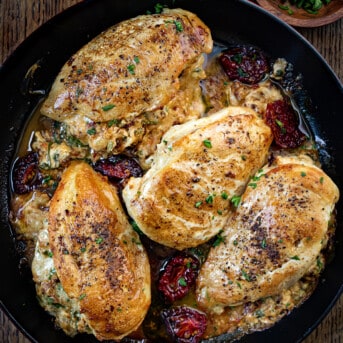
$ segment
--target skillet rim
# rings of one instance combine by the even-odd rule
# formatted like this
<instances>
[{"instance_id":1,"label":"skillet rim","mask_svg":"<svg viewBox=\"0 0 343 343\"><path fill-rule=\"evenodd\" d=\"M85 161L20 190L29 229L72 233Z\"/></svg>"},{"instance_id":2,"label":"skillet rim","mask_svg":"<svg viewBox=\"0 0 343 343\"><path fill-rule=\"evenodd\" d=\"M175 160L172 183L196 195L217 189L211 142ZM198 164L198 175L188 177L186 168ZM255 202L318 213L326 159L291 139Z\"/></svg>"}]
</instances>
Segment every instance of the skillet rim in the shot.
<instances>
[{"instance_id":1,"label":"skillet rim","mask_svg":"<svg viewBox=\"0 0 343 343\"><path fill-rule=\"evenodd\" d=\"M95 3L95 1L89 0L72 6L49 20L35 31L22 43L16 49L3 64L0 69L0 78L3 72L13 67L15 63L30 45L32 41L38 40L42 32L48 31L50 26L64 20L64 18L71 17L81 9L87 8L90 4ZM333 80L343 95L343 86L331 67L312 45L293 28L286 24L276 17L254 4L243 0L234 0L233 3L241 3L245 6L252 8L256 11L272 19L276 25L280 25L292 33L303 44L319 59L323 66L333 79ZM312 326L305 331L301 337L299 337L300 341L309 335L316 326L320 323L330 310L339 297L343 292L343 282L340 287L322 313ZM14 317L1 299L0 301L0 306L11 319L18 328L26 337L34 342L38 342L31 335ZM298 312L305 304L303 304L293 312ZM178 7L182 7L181 3L186 2L181 0ZM22 130L22 124L16 134ZM251 338L256 333L249 335ZM200 1L198 2L203 3L208 1ZM1 175L3 176L3 170L1 170ZM107 2L105 0L101 2L103 3ZM264 334L267 331L263 331Z\"/></svg>"}]
</instances>

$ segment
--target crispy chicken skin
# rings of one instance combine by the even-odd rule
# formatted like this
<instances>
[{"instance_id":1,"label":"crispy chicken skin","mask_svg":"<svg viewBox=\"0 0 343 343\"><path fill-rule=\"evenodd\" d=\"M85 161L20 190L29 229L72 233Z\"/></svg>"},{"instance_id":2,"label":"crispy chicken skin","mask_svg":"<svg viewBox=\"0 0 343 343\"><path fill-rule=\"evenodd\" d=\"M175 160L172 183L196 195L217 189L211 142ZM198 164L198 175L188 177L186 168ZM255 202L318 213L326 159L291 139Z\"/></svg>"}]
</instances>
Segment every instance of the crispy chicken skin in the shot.
<instances>
[{"instance_id":1,"label":"crispy chicken skin","mask_svg":"<svg viewBox=\"0 0 343 343\"><path fill-rule=\"evenodd\" d=\"M79 300L80 312L86 317L86 321L96 337L100 340L107 339L118 340L137 329L145 317L150 304L150 268L147 256L138 236L127 220L117 195L116 188L109 183L106 178L97 173L85 162L73 162L65 171L58 187L51 201L49 216L48 232L55 268L64 290L70 298Z\"/></svg>"},{"instance_id":2,"label":"crispy chicken skin","mask_svg":"<svg viewBox=\"0 0 343 343\"><path fill-rule=\"evenodd\" d=\"M230 199L235 195L241 194L246 184L250 178L266 160L272 137L271 131L253 110L240 107L232 107L224 109L213 115L173 127L164 135L153 158L152 167L142 178L131 178L123 191L123 197L129 214L149 238L161 244L181 250L190 247L194 247L209 240L222 228L228 215L231 211Z\"/></svg>"},{"instance_id":3,"label":"crispy chicken skin","mask_svg":"<svg viewBox=\"0 0 343 343\"><path fill-rule=\"evenodd\" d=\"M69 60L62 68L53 85L49 95L41 109L42 114L59 121L78 115L85 116L94 122L101 122L120 119L134 117L143 112L155 110L162 107L174 97L179 88L179 76L186 67L196 61L202 53L210 53L213 44L210 31L206 25L193 13L180 9L171 9L160 14L148 15L143 15L122 22L105 31L88 43L75 54Z\"/></svg>"},{"instance_id":4,"label":"crispy chicken skin","mask_svg":"<svg viewBox=\"0 0 343 343\"><path fill-rule=\"evenodd\" d=\"M277 157L272 166L266 166L256 175L253 187L248 186L241 199L241 203L234 214L227 222L222 233L223 241L218 247L212 247L207 259L200 271L196 286L197 302L202 308L219 313L226 307L254 301L277 294L291 286L303 276L315 262L321 250L326 245L328 225L334 206L338 199L339 193L338 189L331 179L308 158L301 157Z\"/></svg>"}]
</instances>

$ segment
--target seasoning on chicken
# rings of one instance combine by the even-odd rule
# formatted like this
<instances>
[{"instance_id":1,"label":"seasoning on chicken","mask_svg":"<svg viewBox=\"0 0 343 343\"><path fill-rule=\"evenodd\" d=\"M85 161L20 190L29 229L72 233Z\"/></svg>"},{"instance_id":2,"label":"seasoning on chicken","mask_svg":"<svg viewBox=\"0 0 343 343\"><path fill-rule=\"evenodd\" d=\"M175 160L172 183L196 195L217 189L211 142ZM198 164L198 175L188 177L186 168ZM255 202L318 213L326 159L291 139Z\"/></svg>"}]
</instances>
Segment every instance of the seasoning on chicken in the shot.
<instances>
[{"instance_id":1,"label":"seasoning on chicken","mask_svg":"<svg viewBox=\"0 0 343 343\"><path fill-rule=\"evenodd\" d=\"M315 262L327 242L328 226L335 204L338 200L339 194L338 188L324 172L313 164L310 157L277 157L271 166L267 165L254 176L241 198L241 202L235 213L227 222L222 233L223 240L221 244L212 248L205 263L200 270L196 288L197 300L200 307L216 313L222 313L225 307L239 305L243 303L254 302L260 299L275 295L295 284L310 268Z\"/></svg>"},{"instance_id":2,"label":"seasoning on chicken","mask_svg":"<svg viewBox=\"0 0 343 343\"><path fill-rule=\"evenodd\" d=\"M95 122L101 122L133 116L160 108L168 102L176 93L179 87L179 77L184 69L198 58L203 53L209 53L212 48L212 41L210 31L195 14L181 9L165 10L162 14L148 15L143 15L122 22L105 31L88 43L69 59L58 75L47 99L40 110L43 114L59 121L78 115L85 116Z\"/></svg>"},{"instance_id":3,"label":"seasoning on chicken","mask_svg":"<svg viewBox=\"0 0 343 343\"><path fill-rule=\"evenodd\" d=\"M53 302L60 305L54 313L58 318L61 311L62 315L57 319L61 327L70 325L65 317L63 326L63 315L65 304L60 303L66 297L70 300L70 304L77 308L81 318L86 324L81 331L92 333L100 340L119 340L138 328L146 315L150 304L150 268L148 258L138 235L132 228L128 221L122 208L115 187L108 182L106 178L97 173L87 164L83 162L73 162L65 171L50 204L48 230L49 247L53 263L42 264L43 272L39 267L42 256L39 252L39 245L32 268L42 304L48 306ZM54 287L49 286L50 278L43 278L47 266L54 266L55 273L64 295L61 300L59 293L54 292ZM44 301L44 297L51 301Z\"/></svg>"},{"instance_id":4,"label":"seasoning on chicken","mask_svg":"<svg viewBox=\"0 0 343 343\"><path fill-rule=\"evenodd\" d=\"M173 127L165 134L154 155L151 169L141 178L131 178L123 191L123 198L129 214L135 221L143 232L151 239L161 244L181 250L190 247L194 247L209 240L219 232L232 210L231 202L235 196L240 195L249 179L266 161L269 147L273 138L270 129L258 115L251 109L240 107L228 107L213 115Z\"/></svg>"}]
</instances>

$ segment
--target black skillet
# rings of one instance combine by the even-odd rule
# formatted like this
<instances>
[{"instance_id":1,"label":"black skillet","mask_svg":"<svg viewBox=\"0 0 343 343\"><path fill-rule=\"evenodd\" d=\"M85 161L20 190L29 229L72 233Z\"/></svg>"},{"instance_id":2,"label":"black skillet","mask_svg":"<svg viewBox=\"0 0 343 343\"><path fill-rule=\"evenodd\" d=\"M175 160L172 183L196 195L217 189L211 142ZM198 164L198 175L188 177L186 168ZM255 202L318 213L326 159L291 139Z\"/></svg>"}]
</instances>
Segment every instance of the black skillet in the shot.
<instances>
[{"instance_id":1,"label":"black skillet","mask_svg":"<svg viewBox=\"0 0 343 343\"><path fill-rule=\"evenodd\" d=\"M0 110L2 135L0 135L1 179L0 268L1 272L0 291L0 305L23 332L34 342L44 343L65 342L96 342L90 335L81 335L72 339L55 329L51 319L40 307L36 301L34 288L30 274L25 268L18 268L19 261L8 221L10 183L9 178L10 166L27 119L43 96L39 94L30 94L30 90L48 90L60 68L71 55L93 37L104 29L124 19L145 13L147 9L153 10L156 1L148 0L96 0L80 3L54 18L40 28L23 43L4 64L0 72ZM326 142L325 150L332 157L324 159L324 168L341 189L343 181L343 140L340 127L343 104L343 87L323 58L293 29L251 3L237 0L182 0L168 3L169 7L182 7L197 13L211 29L215 40L225 42L241 42L256 45L274 57L284 57L295 66L295 71L303 74L305 87L308 91L316 107L311 126L315 134ZM324 271L320 283L312 296L301 306L270 329L243 337L242 342L300 342L310 333L328 312L343 290L343 217L342 200L338 205L338 225L335 243L336 251L334 258ZM23 82L26 73L37 62L39 66L30 82ZM213 341L218 342L226 342L227 338L223 336Z\"/></svg>"}]
</instances>

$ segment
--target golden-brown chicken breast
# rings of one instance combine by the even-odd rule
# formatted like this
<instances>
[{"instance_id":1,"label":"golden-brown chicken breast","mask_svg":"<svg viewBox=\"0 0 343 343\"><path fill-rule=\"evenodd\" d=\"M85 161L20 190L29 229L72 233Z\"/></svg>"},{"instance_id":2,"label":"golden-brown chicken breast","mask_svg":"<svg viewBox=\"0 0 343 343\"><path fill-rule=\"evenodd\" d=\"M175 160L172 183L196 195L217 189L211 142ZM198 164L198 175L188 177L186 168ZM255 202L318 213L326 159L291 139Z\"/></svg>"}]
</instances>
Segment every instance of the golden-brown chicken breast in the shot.
<instances>
[{"instance_id":1,"label":"golden-brown chicken breast","mask_svg":"<svg viewBox=\"0 0 343 343\"><path fill-rule=\"evenodd\" d=\"M223 241L219 246L212 248L205 263L201 268L196 287L197 301L201 307L219 313L226 307L254 301L277 294L291 286L303 276L315 262L321 251L326 245L328 224L335 204L339 196L338 189L331 179L320 169L313 165L311 158L301 157L277 157L273 165L264 167L255 177L242 196L240 205L235 213L227 222L221 236Z\"/></svg>"},{"instance_id":2,"label":"golden-brown chicken breast","mask_svg":"<svg viewBox=\"0 0 343 343\"><path fill-rule=\"evenodd\" d=\"M240 107L230 107L210 116L173 127L165 134L154 155L151 169L141 178L131 178L123 191L123 197L129 214L136 222L144 233L153 240L164 245L181 250L190 247L194 247L209 240L222 228L228 215L231 211L232 205L230 201L233 197L241 194L249 178L265 163L272 138L271 130L257 115L253 110Z\"/></svg>"},{"instance_id":3,"label":"golden-brown chicken breast","mask_svg":"<svg viewBox=\"0 0 343 343\"><path fill-rule=\"evenodd\" d=\"M109 339L118 340L137 329L145 317L150 304L150 269L147 256L138 236L127 220L117 195L116 188L109 183L106 178L97 173L87 164L83 162L74 162L65 170L60 183L51 201L49 216L48 230L50 246L57 275L66 294L73 300L79 302L80 311L94 335L100 340Z\"/></svg>"},{"instance_id":4,"label":"golden-brown chicken breast","mask_svg":"<svg viewBox=\"0 0 343 343\"><path fill-rule=\"evenodd\" d=\"M202 53L209 53L212 48L212 41L210 31L206 25L193 13L180 9L165 10L162 14L143 15L122 22L105 31L83 47L65 64L56 79L49 95L40 110L43 114L59 121L75 116L85 116L94 123L133 117L141 113L158 109L162 107L174 97L179 87L179 77L185 68L196 61Z\"/></svg>"}]
</instances>

